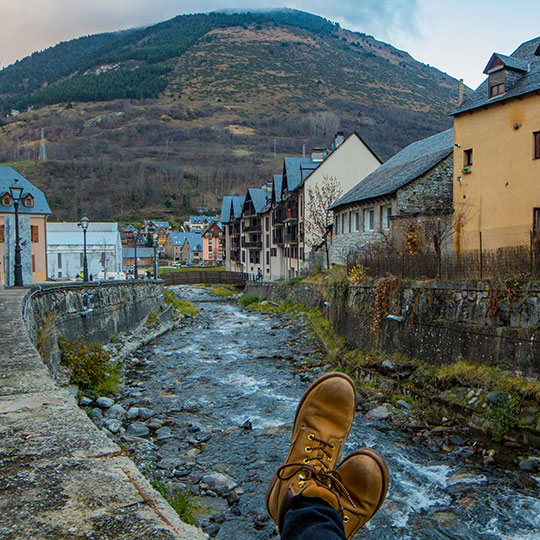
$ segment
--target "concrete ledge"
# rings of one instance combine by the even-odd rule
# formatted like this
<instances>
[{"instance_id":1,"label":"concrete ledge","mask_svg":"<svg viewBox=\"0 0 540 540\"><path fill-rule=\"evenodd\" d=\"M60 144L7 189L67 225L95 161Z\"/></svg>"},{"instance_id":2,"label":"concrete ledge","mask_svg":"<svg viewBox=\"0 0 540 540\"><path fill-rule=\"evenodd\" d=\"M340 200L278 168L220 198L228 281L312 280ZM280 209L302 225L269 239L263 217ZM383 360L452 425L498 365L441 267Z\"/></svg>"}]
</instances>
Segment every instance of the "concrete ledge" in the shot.
<instances>
[{"instance_id":1,"label":"concrete ledge","mask_svg":"<svg viewBox=\"0 0 540 540\"><path fill-rule=\"evenodd\" d=\"M97 429L66 392L55 386L26 332L22 318L23 300L27 290L0 290L0 493L0 511L3 517L0 523L0 537L13 540L22 538L43 539L116 538L143 539L202 539L207 537L203 532L180 521L175 512L158 493L154 491L129 458L123 455L122 450Z\"/></svg>"}]
</instances>

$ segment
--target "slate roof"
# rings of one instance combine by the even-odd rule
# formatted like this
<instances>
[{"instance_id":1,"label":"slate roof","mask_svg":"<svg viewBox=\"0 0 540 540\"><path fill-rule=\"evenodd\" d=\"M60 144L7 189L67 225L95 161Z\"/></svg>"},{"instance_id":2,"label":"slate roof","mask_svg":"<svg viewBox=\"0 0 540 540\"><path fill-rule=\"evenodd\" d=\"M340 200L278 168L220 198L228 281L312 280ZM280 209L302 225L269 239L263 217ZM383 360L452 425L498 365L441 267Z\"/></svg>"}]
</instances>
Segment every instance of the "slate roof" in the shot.
<instances>
[{"instance_id":1,"label":"slate roof","mask_svg":"<svg viewBox=\"0 0 540 540\"><path fill-rule=\"evenodd\" d=\"M190 216L189 219L189 223L192 224L198 224L211 223L218 221L218 217L214 216Z\"/></svg>"},{"instance_id":2,"label":"slate roof","mask_svg":"<svg viewBox=\"0 0 540 540\"><path fill-rule=\"evenodd\" d=\"M258 214L262 213L266 208L269 197L268 190L261 188L249 188L248 190L249 196L254 205L255 211Z\"/></svg>"},{"instance_id":3,"label":"slate roof","mask_svg":"<svg viewBox=\"0 0 540 540\"><path fill-rule=\"evenodd\" d=\"M146 223L151 223L157 228L169 229L169 222L167 221L157 221L151 220Z\"/></svg>"},{"instance_id":4,"label":"slate roof","mask_svg":"<svg viewBox=\"0 0 540 540\"><path fill-rule=\"evenodd\" d=\"M417 178L435 166L452 153L453 149L453 130L449 129L441 133L411 144L403 149L366 177L334 203L330 208L335 209L347 204L356 203L368 199L389 195Z\"/></svg>"},{"instance_id":5,"label":"slate roof","mask_svg":"<svg viewBox=\"0 0 540 540\"><path fill-rule=\"evenodd\" d=\"M60 246L82 246L84 241L82 229L78 227L78 231L70 231L50 230L49 225L51 224L47 224L47 247ZM88 246L115 246L120 244L119 232L93 231L88 228L86 236L86 241Z\"/></svg>"},{"instance_id":6,"label":"slate roof","mask_svg":"<svg viewBox=\"0 0 540 540\"><path fill-rule=\"evenodd\" d=\"M232 196L233 214L235 219L239 218L241 215L245 199L245 196Z\"/></svg>"},{"instance_id":7,"label":"slate roof","mask_svg":"<svg viewBox=\"0 0 540 540\"><path fill-rule=\"evenodd\" d=\"M273 176L273 192L275 200L275 202L281 202L282 185L283 177L281 174L276 174L274 175Z\"/></svg>"},{"instance_id":8,"label":"slate roof","mask_svg":"<svg viewBox=\"0 0 540 540\"><path fill-rule=\"evenodd\" d=\"M224 196L223 199L220 219L221 223L229 223L230 221L232 206L232 196Z\"/></svg>"},{"instance_id":9,"label":"slate roof","mask_svg":"<svg viewBox=\"0 0 540 540\"><path fill-rule=\"evenodd\" d=\"M283 189L286 189L291 192L298 188L308 175L302 171L309 171L309 174L323 162L313 162L311 157L284 157Z\"/></svg>"},{"instance_id":10,"label":"slate roof","mask_svg":"<svg viewBox=\"0 0 540 540\"><path fill-rule=\"evenodd\" d=\"M21 186L24 190L22 195L31 194L34 199L34 203L33 207L26 207L21 204L19 206L19 212L22 214L52 214L44 193L14 169L9 166L0 166L0 196L9 191L10 186L13 184L15 179L18 179ZM14 213L14 206L2 206L0 203L0 213Z\"/></svg>"},{"instance_id":11,"label":"slate roof","mask_svg":"<svg viewBox=\"0 0 540 540\"><path fill-rule=\"evenodd\" d=\"M171 232L169 236L173 245L176 246L184 246L186 239L192 251L202 251L202 236L200 233L190 232L189 233L183 232Z\"/></svg>"},{"instance_id":12,"label":"slate roof","mask_svg":"<svg viewBox=\"0 0 540 540\"><path fill-rule=\"evenodd\" d=\"M506 100L510 98L517 97L540 89L540 56L534 55L540 46L540 36L519 46L509 57L495 53L509 69L520 71L514 71L516 77L511 87L503 94L490 98L488 94L489 90L488 78L464 101L462 105L455 110L452 114L454 115L466 111L475 109L485 105ZM522 73L523 68L528 70Z\"/></svg>"},{"instance_id":13,"label":"slate roof","mask_svg":"<svg viewBox=\"0 0 540 540\"><path fill-rule=\"evenodd\" d=\"M46 226L48 234L52 232L63 232L61 233L75 232L81 235L81 228L77 222L47 222ZM113 222L94 222L90 221L89 226L87 230L87 234L95 232L99 232L118 233L118 224Z\"/></svg>"}]
</instances>

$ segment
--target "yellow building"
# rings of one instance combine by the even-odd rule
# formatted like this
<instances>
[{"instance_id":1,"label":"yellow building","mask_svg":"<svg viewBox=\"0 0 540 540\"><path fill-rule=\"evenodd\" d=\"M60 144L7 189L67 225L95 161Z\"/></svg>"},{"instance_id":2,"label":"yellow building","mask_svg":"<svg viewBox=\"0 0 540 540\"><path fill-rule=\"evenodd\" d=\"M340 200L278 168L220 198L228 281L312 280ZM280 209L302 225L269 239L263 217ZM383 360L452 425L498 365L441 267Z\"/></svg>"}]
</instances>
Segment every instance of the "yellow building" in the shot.
<instances>
[{"instance_id":1,"label":"yellow building","mask_svg":"<svg viewBox=\"0 0 540 540\"><path fill-rule=\"evenodd\" d=\"M454 245L456 251L475 249L493 249L510 246L529 245L532 231L540 231L540 37L521 45L510 57L494 53L483 72L489 77L478 88L454 113L454 202L456 226Z\"/></svg>"}]
</instances>

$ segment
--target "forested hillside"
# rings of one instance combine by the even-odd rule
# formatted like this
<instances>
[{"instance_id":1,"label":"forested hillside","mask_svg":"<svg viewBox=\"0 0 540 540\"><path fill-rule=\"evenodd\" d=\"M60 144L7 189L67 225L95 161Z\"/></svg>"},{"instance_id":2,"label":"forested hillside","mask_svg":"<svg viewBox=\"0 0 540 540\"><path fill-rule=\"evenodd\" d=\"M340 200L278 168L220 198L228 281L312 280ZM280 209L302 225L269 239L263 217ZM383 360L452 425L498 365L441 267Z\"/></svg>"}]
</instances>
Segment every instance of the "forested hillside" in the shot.
<instances>
[{"instance_id":1,"label":"forested hillside","mask_svg":"<svg viewBox=\"0 0 540 540\"><path fill-rule=\"evenodd\" d=\"M303 147L309 152L312 146L329 145L336 130L357 131L384 160L412 141L444 129L450 125L448 114L456 102L458 82L439 71L415 61L410 55L364 34L350 32L322 18L291 9L264 13L185 15L147 28L86 37L59 44L0 71L0 105L5 113L19 108L21 115L5 117L0 132L0 160L11 163L46 190L56 219L75 219L82 212L93 213L94 219L181 218L201 206L211 210L219 207L221 195L259 184L279 169L283 154L301 154ZM40 128L45 128L48 161L36 163Z\"/></svg>"}]
</instances>

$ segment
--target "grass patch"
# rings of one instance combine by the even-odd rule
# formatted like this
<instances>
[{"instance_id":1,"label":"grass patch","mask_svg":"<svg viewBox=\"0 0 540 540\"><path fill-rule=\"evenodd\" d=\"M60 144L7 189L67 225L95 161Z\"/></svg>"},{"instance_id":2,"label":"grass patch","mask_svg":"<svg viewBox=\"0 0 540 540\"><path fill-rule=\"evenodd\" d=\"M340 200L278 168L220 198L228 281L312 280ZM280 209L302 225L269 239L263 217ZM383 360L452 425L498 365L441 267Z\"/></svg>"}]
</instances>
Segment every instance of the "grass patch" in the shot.
<instances>
[{"instance_id":1,"label":"grass patch","mask_svg":"<svg viewBox=\"0 0 540 540\"><path fill-rule=\"evenodd\" d=\"M165 287L164 294L164 299L167 306L172 304L175 309L182 314L186 314L195 317L199 312L198 308L197 308L189 301L180 299L171 289Z\"/></svg>"},{"instance_id":2,"label":"grass patch","mask_svg":"<svg viewBox=\"0 0 540 540\"><path fill-rule=\"evenodd\" d=\"M297 277L290 279L287 283L288 286L293 286L298 284L302 282L303 281L302 278L298 277Z\"/></svg>"},{"instance_id":3,"label":"grass patch","mask_svg":"<svg viewBox=\"0 0 540 540\"><path fill-rule=\"evenodd\" d=\"M519 414L521 411L521 406L522 398L514 393L507 404L500 404L493 407L487 412L486 416L490 420L492 436L495 441L500 441L505 434L515 428L519 427Z\"/></svg>"},{"instance_id":4,"label":"grass patch","mask_svg":"<svg viewBox=\"0 0 540 540\"><path fill-rule=\"evenodd\" d=\"M245 294L242 294L238 299L238 301L242 306L247 307L259 302L259 298L257 296Z\"/></svg>"},{"instance_id":5,"label":"grass patch","mask_svg":"<svg viewBox=\"0 0 540 540\"><path fill-rule=\"evenodd\" d=\"M437 369L436 376L440 381L449 384L463 386L480 387L490 390L504 391L513 394L519 394L525 397L529 397L536 400L540 400L540 381L531 381L509 375L496 367L470 363L461 361L454 364Z\"/></svg>"},{"instance_id":6,"label":"grass patch","mask_svg":"<svg viewBox=\"0 0 540 540\"><path fill-rule=\"evenodd\" d=\"M149 313L144 324L146 325L144 326L150 326L154 325L157 321L160 314L159 310L158 312L155 312Z\"/></svg>"},{"instance_id":7,"label":"grass patch","mask_svg":"<svg viewBox=\"0 0 540 540\"><path fill-rule=\"evenodd\" d=\"M221 297L230 297L236 295L237 291L235 286L233 285L221 285L217 286L214 286L211 288L211 292Z\"/></svg>"},{"instance_id":8,"label":"grass patch","mask_svg":"<svg viewBox=\"0 0 540 540\"><path fill-rule=\"evenodd\" d=\"M154 489L162 495L176 512L182 521L189 524L194 525L196 520L196 515L200 508L196 497L192 493L181 490L173 492L170 489L163 481L153 478L150 483Z\"/></svg>"},{"instance_id":9,"label":"grass patch","mask_svg":"<svg viewBox=\"0 0 540 540\"><path fill-rule=\"evenodd\" d=\"M79 385L84 392L95 395L111 395L120 393L122 379L122 364L118 362L113 362L109 353L103 349L103 345L99 343L85 343L80 339L70 342L63 338L59 338L59 345L62 352L62 363L68 366L71 372L71 382Z\"/></svg>"}]
</instances>

